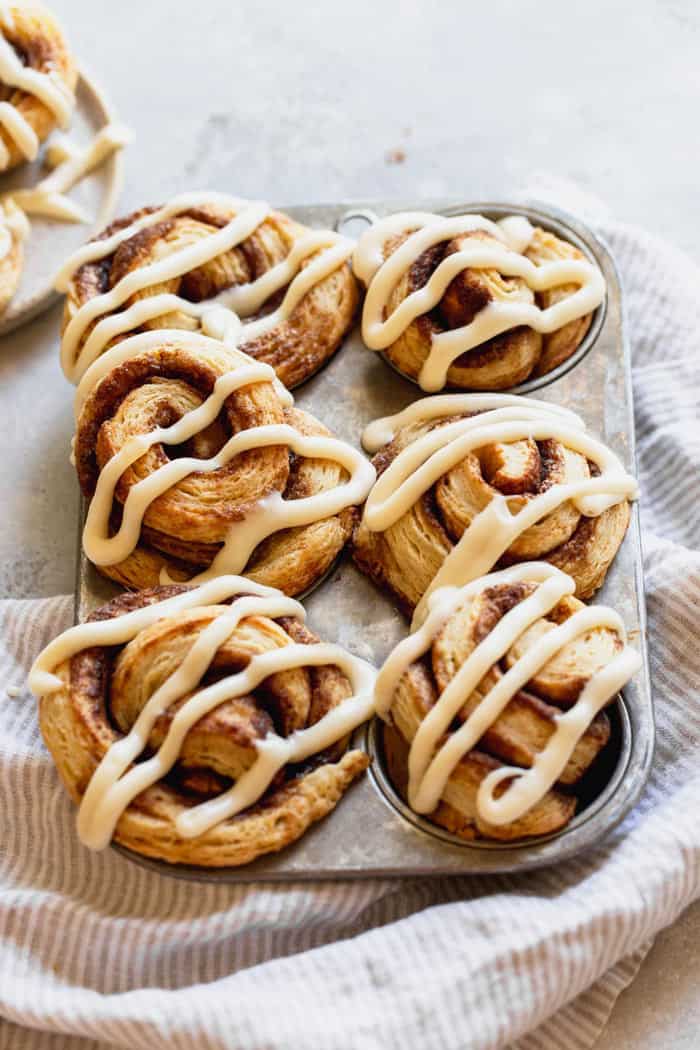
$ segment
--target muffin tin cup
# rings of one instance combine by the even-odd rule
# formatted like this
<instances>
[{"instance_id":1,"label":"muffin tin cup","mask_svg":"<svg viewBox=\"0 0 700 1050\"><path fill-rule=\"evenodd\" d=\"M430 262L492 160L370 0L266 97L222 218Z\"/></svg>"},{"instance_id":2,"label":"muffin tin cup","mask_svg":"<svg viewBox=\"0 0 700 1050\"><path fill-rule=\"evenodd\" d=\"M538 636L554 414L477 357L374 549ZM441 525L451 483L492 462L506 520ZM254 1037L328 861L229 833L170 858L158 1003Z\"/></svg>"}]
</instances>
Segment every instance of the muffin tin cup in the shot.
<instances>
[{"instance_id":1,"label":"muffin tin cup","mask_svg":"<svg viewBox=\"0 0 700 1050\"><path fill-rule=\"evenodd\" d=\"M615 732L605 752L610 764L606 776L592 786L589 798L565 829L552 835L510 843L461 840L410 811L388 778L382 755L380 722L375 720L355 733L354 744L370 752L373 765L339 803L336 811L279 854L269 855L239 869L206 869L165 864L114 846L137 864L175 877L213 882L290 881L319 878L514 873L555 863L595 846L623 820L638 800L647 778L653 755L654 727L646 654L645 617L638 507L633 505L629 530L595 601L610 605L622 615L632 644L642 651L643 667L609 709ZM547 206L528 202L413 201L405 202L352 202L285 209L301 222L355 235L374 218L402 210L430 210L448 214L477 211L497 217L517 212L571 241L600 266L607 283L607 298L595 314L588 335L573 357L549 374L516 387L517 393L536 391L539 398L571 408L583 416L591 431L614 449L630 472L635 473L633 416L628 346L620 284L613 260L603 241L581 222ZM359 446L362 430L371 419L394 413L423 395L415 384L386 368L379 355L364 349L358 327L324 369L295 392L297 403L323 420L338 436ZM390 601L343 556L323 586L318 586L305 602L310 626L325 639L336 641L379 666L409 627ZM105 599L105 582L82 556L79 567L77 612L80 619Z\"/></svg>"},{"instance_id":2,"label":"muffin tin cup","mask_svg":"<svg viewBox=\"0 0 700 1050\"><path fill-rule=\"evenodd\" d=\"M504 393L529 394L544 387L560 378L582 362L594 345L603 327L607 304L607 296L594 311L588 331L572 355L555 368L540 376L533 376L519 384L499 390ZM591 261L601 266L600 255L603 250L596 237L588 230L586 239L582 238L568 222L558 213L548 213L533 207L517 206L517 213L526 217L532 224L543 228L575 246ZM495 221L512 214L512 206L490 202L477 202L468 206L469 212L475 212ZM368 208L349 212L343 217L343 223L362 223L365 228L379 217ZM396 373L422 390L417 379L402 371L385 351L379 351L379 356ZM486 392L487 388L454 387L447 384L441 393ZM462 206L441 209L441 213L447 216L463 214ZM422 391L423 397L428 395Z\"/></svg>"},{"instance_id":3,"label":"muffin tin cup","mask_svg":"<svg viewBox=\"0 0 700 1050\"><path fill-rule=\"evenodd\" d=\"M633 759L633 743L631 718L623 696L619 695L612 705L607 709L612 728L610 741L597 757L593 768L585 775L584 780L590 781L577 812L564 829L535 838L501 841L478 838L466 840L452 833L412 810L392 780L385 761L383 739L384 724L376 717L367 729L365 747L372 758L371 774L375 786L386 802L406 821L425 835L459 847L467 847L471 850L486 850L504 860L516 851L519 857L528 850L534 867L541 852L536 847L542 847L564 835L569 836L579 828L593 821L616 795ZM576 795L584 795L584 790L575 790Z\"/></svg>"}]
</instances>

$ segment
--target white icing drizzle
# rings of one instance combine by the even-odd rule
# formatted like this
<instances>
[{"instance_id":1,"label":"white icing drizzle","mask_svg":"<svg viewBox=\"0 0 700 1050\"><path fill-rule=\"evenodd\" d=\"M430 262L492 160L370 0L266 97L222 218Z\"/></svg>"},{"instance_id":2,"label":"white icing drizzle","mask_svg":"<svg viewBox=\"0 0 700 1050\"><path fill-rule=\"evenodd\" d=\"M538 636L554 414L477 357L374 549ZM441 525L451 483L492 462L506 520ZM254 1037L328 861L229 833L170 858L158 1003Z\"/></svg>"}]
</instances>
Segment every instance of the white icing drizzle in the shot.
<instances>
[{"instance_id":1,"label":"white icing drizzle","mask_svg":"<svg viewBox=\"0 0 700 1050\"><path fill-rule=\"evenodd\" d=\"M34 96L51 111L60 127L65 129L70 122L75 100L67 85L56 72L44 73L24 65L8 41L0 34L0 80L5 86L23 91ZM28 160L34 160L38 153L40 143L35 131L18 109L8 102L0 102L0 125ZM10 155L6 145L0 139L0 171L8 166ZM2 11L4 24L12 28L11 12L8 20L8 8Z\"/></svg>"},{"instance_id":2,"label":"white icing drizzle","mask_svg":"<svg viewBox=\"0 0 700 1050\"><path fill-rule=\"evenodd\" d=\"M10 200L0 201L0 261L10 254L15 243L26 239L30 231L29 223L23 211Z\"/></svg>"},{"instance_id":3,"label":"white icing drizzle","mask_svg":"<svg viewBox=\"0 0 700 1050\"><path fill-rule=\"evenodd\" d=\"M242 243L271 215L271 207L263 202L243 201L223 194L207 193L187 193L174 198L166 205L107 238L88 243L68 259L56 278L56 288L65 293L72 277L85 263L108 257L125 241L140 231L193 208L217 204L234 211L234 218L210 235L163 258L129 272L108 292L88 300L75 313L63 334L61 356L62 369L72 382L78 382L85 371L114 339L165 313L179 311L198 320L209 334L225 339L231 324L230 317L233 312L243 317L253 315L268 298L286 286L284 298L277 309L261 318L243 324L240 337L244 343L260 336L288 318L301 300L313 287L341 266L351 255L354 242L331 231L311 231L296 242L286 258L251 283L224 290L207 302L195 304L177 295L166 294L141 299L122 312L115 313L129 298L155 285L181 276ZM82 348L81 342L93 323L93 327Z\"/></svg>"},{"instance_id":4,"label":"white icing drizzle","mask_svg":"<svg viewBox=\"0 0 700 1050\"><path fill-rule=\"evenodd\" d=\"M11 3L7 2L0 3L0 22L2 22L6 28L12 31L15 29L15 25Z\"/></svg>"},{"instance_id":5,"label":"white icing drizzle","mask_svg":"<svg viewBox=\"0 0 700 1050\"><path fill-rule=\"evenodd\" d=\"M241 452L257 448L286 445L299 456L331 460L337 462L351 475L347 481L308 497L287 500L277 491L265 495L242 519L231 526L222 547L207 570L195 577L196 583L216 575L242 572L258 543L279 530L318 522L364 500L376 477L375 470L360 452L344 442L328 436L306 436L283 422L248 428L231 437L217 454L206 460L184 457L171 461L131 487L123 507L122 520L118 533L109 536L109 521L117 482L126 469L157 443L181 445L215 421L228 395L256 382L275 382L274 369L237 352L242 364L219 377L211 394L197 408L185 413L175 424L132 437L102 468L89 508L83 534L83 549L95 565L111 565L123 561L137 546L145 513L156 498L193 472L210 472L222 468ZM130 337L112 349L122 362L134 357L147 347L163 343L163 333L149 332ZM172 338L189 350L219 347L203 335L177 331ZM106 354L91 366L104 374ZM165 571L162 582L170 579ZM91 377L86 373L83 383ZM79 388L78 395L87 393Z\"/></svg>"},{"instance_id":6,"label":"white icing drizzle","mask_svg":"<svg viewBox=\"0 0 700 1050\"><path fill-rule=\"evenodd\" d=\"M625 627L615 611L598 605L583 608L542 636L504 673L458 729L450 734L449 726L486 673L507 654L523 631L549 613L564 596L574 594L575 582L559 569L542 562L522 564L475 580L461 587L445 587L431 593L426 617L419 629L398 644L376 677L375 702L377 714L388 720L398 684L406 670L429 650L435 638L457 609L473 600L482 590L499 584L526 581L538 584L536 591L507 612L489 634L476 646L419 726L410 748L408 800L415 812L430 813L435 809L456 766L495 722L513 698L567 643L596 628L616 630L624 647L606 666L591 676L573 707L555 717L555 729L542 751L537 754L530 769L508 766L492 771L481 783L477 797L478 816L496 826L514 822L541 800L559 778L579 740L595 716L641 667L641 655L626 645ZM513 781L497 799L495 790L505 780Z\"/></svg>"},{"instance_id":7,"label":"white icing drizzle","mask_svg":"<svg viewBox=\"0 0 700 1050\"><path fill-rule=\"evenodd\" d=\"M522 254L534 233L529 223L523 216L510 216L496 223L476 214L447 218L427 213L408 212L393 215L378 221L360 237L353 256L353 269L367 287L362 318L362 333L365 344L370 350L385 350L397 340L414 320L437 306L451 281L465 269L495 269L505 276L522 278L532 291L542 291L566 284L578 285L575 292L544 310L530 303L491 300L468 325L432 335L429 354L420 372L419 384L426 391L438 391L446 385L448 370L457 357L512 328L524 325L542 333L551 333L594 310L605 297L605 282L599 269L588 260L569 259L550 262L537 266ZM391 292L423 252L435 245L476 230L484 230L499 241L499 245L486 244L478 238L470 239L461 250L445 257L433 273L425 286L413 292L386 317ZM414 230L393 253L384 260L384 245L391 237Z\"/></svg>"},{"instance_id":8,"label":"white icing drizzle","mask_svg":"<svg viewBox=\"0 0 700 1050\"><path fill-rule=\"evenodd\" d=\"M109 123L103 127L84 148L64 141L47 150L47 162L57 164L51 173L34 187L11 191L9 195L24 211L65 221L87 223L91 219L80 206L65 195L74 185L102 163L109 156L126 145L131 139L131 132L121 124Z\"/></svg>"},{"instance_id":9,"label":"white icing drizzle","mask_svg":"<svg viewBox=\"0 0 700 1050\"><path fill-rule=\"evenodd\" d=\"M53 641L36 659L29 676L29 686L38 697L57 691L64 684L53 671L77 652L98 645L123 645L137 636L140 631L159 620L190 608L204 607L235 598L231 606L202 631L180 665L151 696L129 732L109 748L91 778L79 810L78 829L82 842L94 850L108 846L121 815L138 794L162 779L177 762L185 736L200 719L226 701L249 693L272 674L300 667L337 666L350 680L354 693L315 723L284 738L272 732L256 744L257 756L252 766L223 794L181 813L174 825L182 838L194 838L257 802L269 786L277 771L288 763L296 763L333 745L372 715L375 674L373 667L334 644L293 644L253 656L243 671L226 677L208 687L197 688L215 655L245 617L257 616L306 618L302 605L277 591L236 576L224 576L161 602L112 619L73 627ZM160 748L152 757L133 765L144 749L157 718L175 702L195 691L177 712Z\"/></svg>"},{"instance_id":10,"label":"white icing drizzle","mask_svg":"<svg viewBox=\"0 0 700 1050\"><path fill-rule=\"evenodd\" d=\"M584 423L573 413L542 401L497 394L489 395L450 395L421 399L396 416L370 423L363 436L364 446L374 450L390 439L395 428L471 412L480 414L457 419L424 434L401 451L376 482L365 504L364 523L370 531L384 531L397 522L435 483L470 452L493 443L554 438L597 465L601 476L556 484L530 499L517 513L511 513L507 497L497 493L475 518L449 553L415 611L413 623L418 626L425 617L429 594L445 585L472 580L491 570L512 543L526 530L569 499L583 516L595 517L625 499L636 499L638 491L636 480L625 471L618 457L605 445L586 433Z\"/></svg>"}]
</instances>

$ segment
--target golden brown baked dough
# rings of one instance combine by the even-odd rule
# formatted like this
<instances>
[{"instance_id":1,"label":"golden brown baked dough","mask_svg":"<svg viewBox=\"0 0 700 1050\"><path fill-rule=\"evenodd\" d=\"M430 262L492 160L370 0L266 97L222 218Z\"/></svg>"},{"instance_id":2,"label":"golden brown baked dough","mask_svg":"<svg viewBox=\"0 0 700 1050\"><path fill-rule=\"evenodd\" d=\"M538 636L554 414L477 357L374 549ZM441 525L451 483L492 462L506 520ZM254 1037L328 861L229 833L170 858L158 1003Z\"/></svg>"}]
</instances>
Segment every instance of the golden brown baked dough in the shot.
<instances>
[{"instance_id":1,"label":"golden brown baked dough","mask_svg":"<svg viewBox=\"0 0 700 1050\"><path fill-rule=\"evenodd\" d=\"M28 232L28 225L24 215L11 199L7 199L0 207L0 315L5 310L18 288L24 264L24 241Z\"/></svg>"},{"instance_id":2,"label":"golden brown baked dough","mask_svg":"<svg viewBox=\"0 0 700 1050\"><path fill-rule=\"evenodd\" d=\"M471 452L444 475L398 520L384 531L371 531L364 520L354 529L353 558L360 569L389 591L404 611L410 614L428 588L445 559L474 519L499 493L507 497L509 510L514 513L557 483L575 482L597 473L594 465L554 437L546 440L524 440L486 445ZM624 499L596 517L586 517L568 500L522 533L495 566L502 567L516 562L543 559L567 573L575 579L577 597L589 598L600 586L625 534L629 520L629 503ZM393 440L372 459L380 477L400 453L423 435L465 416L454 414L435 420L413 422L398 429ZM522 398L523 405L538 404Z\"/></svg>"},{"instance_id":3,"label":"golden brown baked dough","mask_svg":"<svg viewBox=\"0 0 700 1050\"><path fill-rule=\"evenodd\" d=\"M0 15L2 35L11 46L25 66L61 79L72 94L75 90L78 74L77 66L69 49L62 30L52 13L34 0L25 3L4 5ZM8 102L23 116L37 136L40 142L44 142L57 125L55 114L37 97L22 90L0 84L0 101ZM3 170L10 170L27 159L14 140L0 124L0 139L8 152L8 160Z\"/></svg>"},{"instance_id":4,"label":"golden brown baked dough","mask_svg":"<svg viewBox=\"0 0 700 1050\"><path fill-rule=\"evenodd\" d=\"M544 309L572 294L576 286L564 285L542 292L533 292L522 278L504 275L497 270L466 268L453 278L435 309L420 315L383 352L390 363L404 375L417 382L430 352L431 342L435 336L470 324L489 303L513 303L534 304ZM484 342L456 358L447 371L446 387L461 390L501 390L514 387L529 378L543 375L569 358L580 345L590 326L592 314L586 314L552 333L543 335L528 327L516 327ZM387 318L412 294L425 286L441 262L477 240L487 247L502 248L502 242L485 230L476 229L426 249L404 273L389 296L386 311ZM537 265L553 261L585 258L577 248L537 226L523 255ZM389 259L408 238L411 229L390 238L384 244L384 257Z\"/></svg>"},{"instance_id":5,"label":"golden brown baked dough","mask_svg":"<svg viewBox=\"0 0 700 1050\"><path fill-rule=\"evenodd\" d=\"M183 811L225 791L256 759L256 744L271 731L285 737L314 723L352 694L349 680L336 666L308 667L279 672L264 680L251 694L227 701L199 720L185 737L179 760L169 775L137 796L118 821L114 840L139 853L170 862L214 866L244 865L261 855L284 848L304 834L305 830L332 810L350 784L369 764L363 751L347 751L347 739L296 767L284 767L259 803L190 840L178 836L174 821ZM180 611L156 621L123 646L93 647L77 653L57 669L62 688L40 699L41 732L73 801L80 802L97 765L112 744L129 731L150 696L180 665L201 632L228 608L224 604ZM245 617L217 653L204 681L213 681L243 669L256 654L293 644L310 645L319 639L296 618ZM121 595L91 615L90 620L108 620L183 592L187 588L172 586ZM180 704L176 702L157 722L149 740L148 751L159 748Z\"/></svg>"},{"instance_id":6,"label":"golden brown baked dough","mask_svg":"<svg viewBox=\"0 0 700 1050\"><path fill-rule=\"evenodd\" d=\"M558 711L573 706L590 677L609 662L624 646L616 631L598 626L567 644L518 692L479 741L478 747L467 754L452 772L438 806L428 819L465 839L486 838L509 840L552 833L564 827L573 816L577 803L575 788L610 739L610 722L604 711L596 716L577 744L556 786L517 821L497 826L487 823L477 811L477 794L484 777L503 766L530 767L552 735ZM458 607L440 630L423 659L410 665L399 680L385 731L384 748L389 775L401 795L406 796L408 749L420 724L467 659L507 613L536 590L530 582L506 582L487 587L474 598ZM488 671L460 711L454 729L463 724L509 668L546 633L584 607L575 597L565 597L547 614L525 631L501 661Z\"/></svg>"},{"instance_id":7,"label":"golden brown baked dough","mask_svg":"<svg viewBox=\"0 0 700 1050\"><path fill-rule=\"evenodd\" d=\"M250 514L258 500L276 491L291 501L335 487L348 476L337 462L291 455L286 446L278 445L241 452L225 466L207 473L192 472L156 499L146 510L139 544L125 560L98 568L107 576L133 590L156 585L165 566L172 580L187 580L210 565L232 525ZM83 405L77 425L74 453L80 486L87 499L93 497L101 469L136 434L147 434L156 426L169 426L201 404L211 394L218 378L246 364L216 341L203 339L195 351L188 346L188 336L165 332L157 347L116 365L95 386ZM158 443L124 472L116 484L112 527L118 526L122 506L135 485L178 456L212 457L234 433L269 424L286 423L305 435L329 435L329 431L311 415L297 408L284 408L271 382L250 383L229 395L217 420L180 449ZM349 538L356 515L354 506L308 525L284 529L261 542L246 565L245 576L293 595L304 593L322 578Z\"/></svg>"},{"instance_id":8,"label":"golden brown baked dough","mask_svg":"<svg viewBox=\"0 0 700 1050\"><path fill-rule=\"evenodd\" d=\"M249 356L272 365L281 381L291 389L310 377L335 353L351 326L358 302L358 288L349 266L344 262L311 288L286 319L258 336L247 339L244 324L238 346ZM63 321L63 331L85 303L111 290L124 276L201 241L223 228L238 212L218 201L192 208L147 226L130 236L104 258L83 264L71 279L66 299ZM128 298L120 309L128 309L135 301L170 292L192 303L204 303L225 290L257 280L289 256L290 251L310 230L280 212L271 212L255 231L238 245L179 277L148 287ZM200 320L179 309L146 321L140 328L200 330ZM105 239L157 209L144 208L112 223L96 240ZM283 296L279 292L263 305L260 312L247 320L262 316L278 306ZM89 326L76 348L68 367L72 367L94 325ZM307 257L301 266L302 272L319 254L318 250Z\"/></svg>"}]
</instances>

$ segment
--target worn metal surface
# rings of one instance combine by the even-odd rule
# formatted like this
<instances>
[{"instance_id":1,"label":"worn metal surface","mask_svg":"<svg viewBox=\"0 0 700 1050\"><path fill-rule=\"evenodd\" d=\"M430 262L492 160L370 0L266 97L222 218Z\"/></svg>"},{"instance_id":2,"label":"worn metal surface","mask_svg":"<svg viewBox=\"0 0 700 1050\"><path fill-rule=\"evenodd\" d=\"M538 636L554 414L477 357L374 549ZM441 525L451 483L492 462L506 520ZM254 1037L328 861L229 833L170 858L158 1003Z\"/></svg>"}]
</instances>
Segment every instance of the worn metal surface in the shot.
<instances>
[{"instance_id":1,"label":"worn metal surface","mask_svg":"<svg viewBox=\"0 0 700 1050\"><path fill-rule=\"evenodd\" d=\"M208 870L170 866L129 854L136 863L181 877L212 881L291 880L310 878L515 872L556 862L592 845L619 823L637 801L649 771L653 750L654 729L645 646L645 622L638 509L634 506L630 528L597 600L613 605L623 616L633 642L644 651L644 667L624 691L615 717L617 758L598 795L559 834L521 844L463 843L407 812L384 776L374 727L364 728L357 735L373 756L373 770L350 789L336 811L284 852L261 859L240 870ZM404 202L364 202L289 208L288 212L309 225L337 227L348 233L358 233L367 213L381 215L406 208L456 213L475 210L496 217L516 211L572 241L597 260L606 278L608 295L585 343L572 362L534 384L522 384L530 391L537 385L536 396L575 409L599 437L616 451L630 471L634 472L634 438L629 360L620 287L613 260L604 244L583 224L548 207L518 203L414 201ZM422 394L418 388L389 369L380 356L364 349L357 328L334 359L296 393L297 403L320 417L340 437L358 445L362 429L371 419L395 412ZM324 637L379 665L408 628L389 600L344 557L333 574L306 601L309 623ZM116 591L81 557L76 599L80 619Z\"/></svg>"}]
</instances>

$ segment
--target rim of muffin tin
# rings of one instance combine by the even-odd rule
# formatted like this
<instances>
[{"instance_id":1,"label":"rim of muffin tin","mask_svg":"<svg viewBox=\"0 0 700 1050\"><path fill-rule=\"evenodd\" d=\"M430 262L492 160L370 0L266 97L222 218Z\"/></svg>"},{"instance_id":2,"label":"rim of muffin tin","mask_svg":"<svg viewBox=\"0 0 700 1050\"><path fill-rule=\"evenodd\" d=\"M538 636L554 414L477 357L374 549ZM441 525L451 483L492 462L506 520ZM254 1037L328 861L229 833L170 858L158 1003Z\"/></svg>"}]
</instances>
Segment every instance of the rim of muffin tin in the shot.
<instances>
[{"instance_id":1,"label":"rim of muffin tin","mask_svg":"<svg viewBox=\"0 0 700 1050\"><path fill-rule=\"evenodd\" d=\"M615 804L617 794L628 773L634 753L632 720L623 690L606 709L609 716L617 721L616 734L619 739L612 738L597 758L602 758L611 745L617 744L618 751L614 766L599 790L574 815L566 826L555 832L507 841L484 839L465 840L412 810L393 784L386 767L382 737L385 723L375 716L366 727L363 744L372 761L367 773L373 788L387 808L405 824L421 835L457 848L467 855L472 852L511 855L519 870L561 859L570 852L566 849L560 852L564 839L576 837L575 832L583 832L588 842L597 841L616 827L638 801L636 791L615 812L607 813ZM539 852L550 843L557 843L556 857L538 857ZM532 856L528 865L521 865L515 858L527 849ZM579 841L571 844L571 853L579 852L584 844Z\"/></svg>"},{"instance_id":2,"label":"rim of muffin tin","mask_svg":"<svg viewBox=\"0 0 700 1050\"><path fill-rule=\"evenodd\" d=\"M587 231L588 241L575 231L562 214L543 211L530 205L514 203L483 202L479 201L463 205L450 205L436 209L437 213L447 216L453 216L465 213L479 213L492 220L515 214L523 216L578 248L588 260L602 270L600 257L603 253L602 245L591 231ZM594 311L588 331L574 353L559 365L543 375L530 378L501 392L525 394L538 390L555 382L577 366L593 348L601 333L605 322L608 296L607 291L603 301ZM360 220L371 224L379 218L371 208L348 210L338 223L339 227L354 220ZM385 351L380 351L379 355L393 371L422 390L417 379L404 372L390 359ZM458 391L471 391L477 388L455 387L446 385L441 392Z\"/></svg>"}]
</instances>

